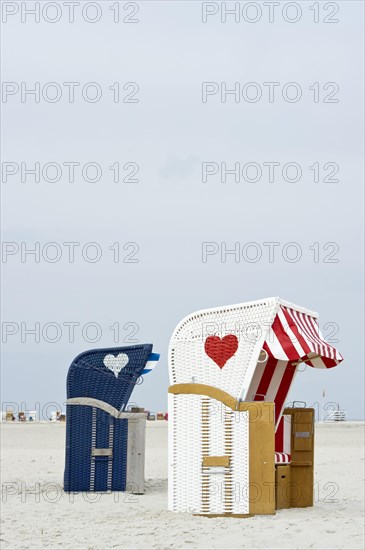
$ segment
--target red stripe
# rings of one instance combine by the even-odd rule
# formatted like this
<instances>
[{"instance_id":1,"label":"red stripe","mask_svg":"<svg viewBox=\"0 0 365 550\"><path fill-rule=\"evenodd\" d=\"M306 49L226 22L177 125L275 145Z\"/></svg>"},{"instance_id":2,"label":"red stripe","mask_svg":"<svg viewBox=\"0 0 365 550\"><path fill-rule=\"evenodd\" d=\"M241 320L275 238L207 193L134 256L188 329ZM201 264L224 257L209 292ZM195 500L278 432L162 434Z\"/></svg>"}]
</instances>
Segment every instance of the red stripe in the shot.
<instances>
[{"instance_id":1,"label":"red stripe","mask_svg":"<svg viewBox=\"0 0 365 550\"><path fill-rule=\"evenodd\" d=\"M288 363L283 376L278 390L274 400L275 404L275 417L276 423L280 416L284 403L289 391L293 378L295 374L296 367L289 363Z\"/></svg>"},{"instance_id":2,"label":"red stripe","mask_svg":"<svg viewBox=\"0 0 365 550\"><path fill-rule=\"evenodd\" d=\"M305 315L298 312L293 312L294 316L306 337L308 342L312 347L312 352L314 352L320 355L322 355L322 349L313 337L305 320Z\"/></svg>"},{"instance_id":3,"label":"red stripe","mask_svg":"<svg viewBox=\"0 0 365 550\"><path fill-rule=\"evenodd\" d=\"M277 464L286 463L290 463L291 459L291 455L281 452L275 452L275 463Z\"/></svg>"},{"instance_id":4,"label":"red stripe","mask_svg":"<svg viewBox=\"0 0 365 550\"><path fill-rule=\"evenodd\" d=\"M310 328L314 338L322 343L320 347L324 350L321 354L321 358L323 363L325 364L326 368L331 368L337 365L339 363L336 359L336 349L320 338L318 326L316 320L312 318L308 318L307 323Z\"/></svg>"},{"instance_id":5,"label":"red stripe","mask_svg":"<svg viewBox=\"0 0 365 550\"><path fill-rule=\"evenodd\" d=\"M312 326L312 330L315 334L317 339L322 343L325 349L328 354L330 359L335 359L336 357L336 350L329 344L322 339L319 333L319 328L317 322L313 319L311 318L308 320L310 325Z\"/></svg>"},{"instance_id":6,"label":"red stripe","mask_svg":"<svg viewBox=\"0 0 365 550\"><path fill-rule=\"evenodd\" d=\"M261 396L263 395L266 396L267 392L275 370L278 360L273 357L269 356L268 360L264 369L262 377L258 386L254 400L256 401L263 400Z\"/></svg>"},{"instance_id":7,"label":"red stripe","mask_svg":"<svg viewBox=\"0 0 365 550\"><path fill-rule=\"evenodd\" d=\"M307 365L313 368L315 368L315 366L308 358L308 356L305 356L305 365Z\"/></svg>"},{"instance_id":8,"label":"red stripe","mask_svg":"<svg viewBox=\"0 0 365 550\"><path fill-rule=\"evenodd\" d=\"M331 368L337 365L337 364L336 360L328 358L324 356L321 356L321 359L324 364L326 368Z\"/></svg>"},{"instance_id":9,"label":"red stripe","mask_svg":"<svg viewBox=\"0 0 365 550\"><path fill-rule=\"evenodd\" d=\"M282 307L282 310L290 328L295 335L299 344L305 353L306 354L303 358L307 358L308 353L312 352L305 337L304 337L299 329L297 324L289 309ZM314 365L309 361L305 361L308 366L314 367Z\"/></svg>"},{"instance_id":10,"label":"red stripe","mask_svg":"<svg viewBox=\"0 0 365 550\"><path fill-rule=\"evenodd\" d=\"M288 358L291 361L299 359L300 357L297 351L290 338L286 332L278 316L277 315L272 326L272 327L277 338L280 344Z\"/></svg>"},{"instance_id":11,"label":"red stripe","mask_svg":"<svg viewBox=\"0 0 365 550\"><path fill-rule=\"evenodd\" d=\"M269 347L268 343L267 342L266 340L263 345L263 349L268 353L268 355L273 357L273 354Z\"/></svg>"},{"instance_id":12,"label":"red stripe","mask_svg":"<svg viewBox=\"0 0 365 550\"><path fill-rule=\"evenodd\" d=\"M290 328L295 335L299 344L307 355L309 353L312 351L309 346L306 340L303 336L298 329L298 327L295 321L288 310L286 308L282 308L282 310Z\"/></svg>"},{"instance_id":13,"label":"red stripe","mask_svg":"<svg viewBox=\"0 0 365 550\"><path fill-rule=\"evenodd\" d=\"M290 329L295 337L298 343L307 354L301 357L297 351L278 316L275 319L272 328L277 339L285 354L291 362L292 361L301 358L307 358L309 353L315 353L321 356L321 361L326 368L332 368L341 362L343 358L339 352L332 346L323 340L319 332L318 325L316 321L313 317L289 308L282 306L281 309ZM270 356L274 357L274 353L270 349L269 345L266 341L263 346ZM315 367L315 360L305 362L307 366Z\"/></svg>"},{"instance_id":14,"label":"red stripe","mask_svg":"<svg viewBox=\"0 0 365 550\"><path fill-rule=\"evenodd\" d=\"M306 326L313 341L314 340L319 350L320 355L326 355L327 351L323 341L319 339L315 331L314 327L310 324L308 316L302 314L303 322Z\"/></svg>"}]
</instances>

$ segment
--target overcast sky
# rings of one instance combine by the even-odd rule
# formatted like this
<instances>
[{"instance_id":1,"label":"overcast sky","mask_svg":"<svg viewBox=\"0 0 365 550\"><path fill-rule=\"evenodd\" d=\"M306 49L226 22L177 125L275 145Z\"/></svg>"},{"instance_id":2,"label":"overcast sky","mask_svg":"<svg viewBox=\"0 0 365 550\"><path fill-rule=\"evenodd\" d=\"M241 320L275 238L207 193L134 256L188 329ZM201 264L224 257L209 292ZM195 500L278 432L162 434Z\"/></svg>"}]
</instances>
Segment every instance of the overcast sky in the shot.
<instances>
[{"instance_id":1,"label":"overcast sky","mask_svg":"<svg viewBox=\"0 0 365 550\"><path fill-rule=\"evenodd\" d=\"M191 1L119 3L119 15L113 2L104 1L90 7L74 6L74 22L70 24L70 8L59 2L43 11L42 1L39 24L20 5L31 8L35 2L2 2L3 127L2 228L3 247L2 268L2 402L25 402L27 410L51 402L64 403L66 373L73 358L85 349L126 344L130 341L151 342L162 357L159 365L133 393L133 401L152 410L166 410L168 379L167 350L171 333L181 318L198 309L277 296L319 312L322 331L345 357L343 364L329 371L309 369L297 376L288 400L305 400L309 406L321 401L338 403L354 419L363 418L363 184L362 161L363 3L359 1L318 4L318 12L310 8L313 2L281 3L273 13L259 1L248 10L242 2L239 14L223 16L224 4ZM239 174L222 176L223 167L239 169ZM34 167L39 162L39 181L26 170ZM24 251L40 248L39 258ZM39 97L25 92L39 86ZM239 251L224 257L224 249ZM33 327L40 333L35 335L25 332ZM237 93L224 95L224 87ZM212 252L203 259L202 249ZM68 101L72 89L75 101Z\"/></svg>"}]
</instances>

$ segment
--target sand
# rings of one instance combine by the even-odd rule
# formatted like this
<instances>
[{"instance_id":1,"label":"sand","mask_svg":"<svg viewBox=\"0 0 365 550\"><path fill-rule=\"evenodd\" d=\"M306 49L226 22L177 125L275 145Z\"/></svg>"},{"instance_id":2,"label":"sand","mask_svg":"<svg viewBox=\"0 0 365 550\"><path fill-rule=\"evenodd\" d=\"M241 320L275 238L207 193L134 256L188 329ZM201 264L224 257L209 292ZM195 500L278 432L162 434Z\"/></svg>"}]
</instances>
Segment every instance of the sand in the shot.
<instances>
[{"instance_id":1,"label":"sand","mask_svg":"<svg viewBox=\"0 0 365 550\"><path fill-rule=\"evenodd\" d=\"M146 457L146 495L138 496L121 493L94 495L68 495L62 492L65 428L62 423L5 423L1 425L2 452L1 457L3 498L2 511L1 550L54 548L77 549L166 549L170 548L231 549L241 548L254 549L364 549L363 521L364 517L364 423L316 424L316 502L314 508L281 510L274 516L259 516L243 519L220 518L214 519L167 512L167 422L148 422Z\"/></svg>"}]
</instances>

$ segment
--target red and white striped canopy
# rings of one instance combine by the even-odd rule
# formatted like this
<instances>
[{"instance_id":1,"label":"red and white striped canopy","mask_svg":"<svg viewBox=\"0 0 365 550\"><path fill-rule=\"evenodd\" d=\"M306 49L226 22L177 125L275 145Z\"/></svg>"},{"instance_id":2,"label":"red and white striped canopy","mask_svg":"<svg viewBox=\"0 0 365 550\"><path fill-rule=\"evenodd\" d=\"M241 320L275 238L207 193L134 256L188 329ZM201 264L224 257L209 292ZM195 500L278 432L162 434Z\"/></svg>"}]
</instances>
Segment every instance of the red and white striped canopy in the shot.
<instances>
[{"instance_id":1,"label":"red and white striped canopy","mask_svg":"<svg viewBox=\"0 0 365 550\"><path fill-rule=\"evenodd\" d=\"M248 391L248 399L260 401L274 401L275 409L276 423L279 423L289 391L299 366L307 365L316 368L332 368L341 362L343 358L335 348L326 342L321 334L315 317L300 310L281 305L279 308L263 347L267 354L266 363L258 363Z\"/></svg>"},{"instance_id":2,"label":"red and white striped canopy","mask_svg":"<svg viewBox=\"0 0 365 550\"><path fill-rule=\"evenodd\" d=\"M270 357L285 361L294 361L305 360L306 364L315 368L331 368L340 363L343 359L339 352L324 340L316 320L313 316L304 313L300 311L283 306L281 306L271 327L270 335L263 347Z\"/></svg>"}]
</instances>

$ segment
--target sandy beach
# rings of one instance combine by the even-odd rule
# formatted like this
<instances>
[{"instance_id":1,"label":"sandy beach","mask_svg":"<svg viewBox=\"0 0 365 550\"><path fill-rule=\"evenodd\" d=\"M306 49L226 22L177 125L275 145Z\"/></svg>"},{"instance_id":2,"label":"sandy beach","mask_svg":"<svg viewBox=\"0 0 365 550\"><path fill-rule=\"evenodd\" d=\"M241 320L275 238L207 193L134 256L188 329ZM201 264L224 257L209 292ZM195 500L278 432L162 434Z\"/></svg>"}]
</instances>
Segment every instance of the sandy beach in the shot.
<instances>
[{"instance_id":1,"label":"sandy beach","mask_svg":"<svg viewBox=\"0 0 365 550\"><path fill-rule=\"evenodd\" d=\"M125 493L67 495L62 490L64 458L65 425L61 423L2 423L1 428L2 451L1 456L3 494L1 544L2 550L58 548L94 550L109 549L159 549L180 548L223 549L227 548L268 549L362 549L364 545L364 423L348 422L341 424L316 424L315 504L314 508L281 510L274 516L259 516L243 519L194 517L188 514L175 514L167 511L167 421L147 422L146 465L146 495L138 496Z\"/></svg>"}]
</instances>

